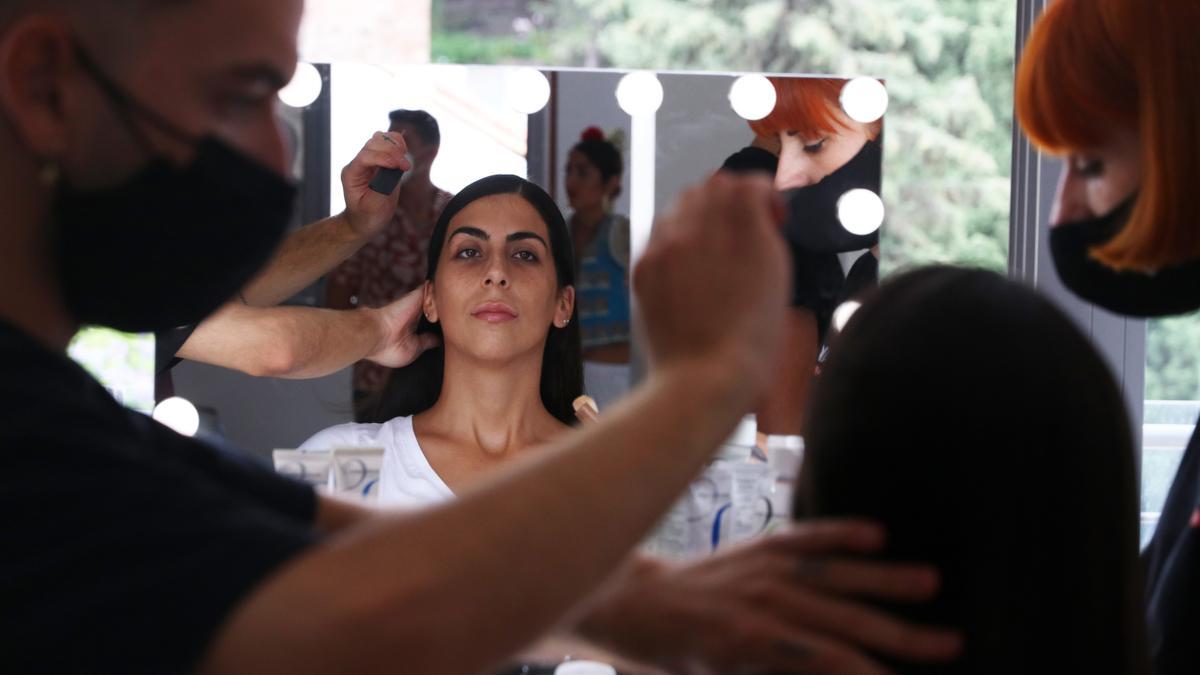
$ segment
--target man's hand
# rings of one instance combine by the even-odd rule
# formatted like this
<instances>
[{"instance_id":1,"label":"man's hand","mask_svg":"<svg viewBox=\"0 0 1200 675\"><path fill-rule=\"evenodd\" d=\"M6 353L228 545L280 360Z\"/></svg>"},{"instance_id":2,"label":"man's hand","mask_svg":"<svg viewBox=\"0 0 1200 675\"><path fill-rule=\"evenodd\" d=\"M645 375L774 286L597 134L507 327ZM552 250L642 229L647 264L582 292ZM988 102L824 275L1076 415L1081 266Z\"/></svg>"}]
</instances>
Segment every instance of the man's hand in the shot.
<instances>
[{"instance_id":1,"label":"man's hand","mask_svg":"<svg viewBox=\"0 0 1200 675\"><path fill-rule=\"evenodd\" d=\"M439 345L439 339L432 333L416 334L422 309L423 289L418 287L401 298L382 308L377 309L359 310L373 313L382 331L382 337L378 347L366 357L375 363L392 368L400 368L410 364L426 351Z\"/></svg>"},{"instance_id":2,"label":"man's hand","mask_svg":"<svg viewBox=\"0 0 1200 675\"><path fill-rule=\"evenodd\" d=\"M637 294L651 361L656 368L666 369L677 364L690 371L716 367L746 388L745 394L756 396L769 382L773 366L770 356L778 353L783 333L782 321L789 287L790 263L778 226L783 210L769 180L760 176L733 176L723 172L684 192L675 208L657 221L649 244L634 273L634 287Z\"/></svg>"},{"instance_id":3,"label":"man's hand","mask_svg":"<svg viewBox=\"0 0 1200 675\"><path fill-rule=\"evenodd\" d=\"M676 675L777 672L881 675L888 672L868 656L870 652L913 661L944 661L955 657L961 648L959 637L947 631L912 625L851 599L857 597L906 602L927 601L937 590L936 573L920 566L868 561L854 555L879 551L884 539L878 527L856 521L813 521L684 566L635 560L594 598L578 628L580 634L623 655Z\"/></svg>"},{"instance_id":4,"label":"man's hand","mask_svg":"<svg viewBox=\"0 0 1200 675\"><path fill-rule=\"evenodd\" d=\"M346 206L345 218L353 233L364 240L369 239L383 230L390 221L397 207L399 196L399 186L389 195L382 195L370 189L369 184L380 168L390 168L408 171L412 169L411 163L406 157L407 147L402 134L394 132L377 132L364 146L357 155L342 171L341 176Z\"/></svg>"}]
</instances>

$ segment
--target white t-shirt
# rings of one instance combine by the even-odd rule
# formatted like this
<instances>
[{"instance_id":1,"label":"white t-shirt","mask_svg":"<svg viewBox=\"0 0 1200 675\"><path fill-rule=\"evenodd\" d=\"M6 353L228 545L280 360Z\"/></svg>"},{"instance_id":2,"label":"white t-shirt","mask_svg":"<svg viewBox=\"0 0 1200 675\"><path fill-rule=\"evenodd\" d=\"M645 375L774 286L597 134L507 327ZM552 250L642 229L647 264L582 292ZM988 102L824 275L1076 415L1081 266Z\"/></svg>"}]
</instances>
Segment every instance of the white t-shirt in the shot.
<instances>
[{"instance_id":1,"label":"white t-shirt","mask_svg":"<svg viewBox=\"0 0 1200 675\"><path fill-rule=\"evenodd\" d=\"M397 417L383 424L343 424L320 431L300 446L300 451L326 451L338 448L384 448L384 454L380 471L378 505L393 507L423 507L454 499L454 494L432 467L420 447L414 432L411 417Z\"/></svg>"}]
</instances>

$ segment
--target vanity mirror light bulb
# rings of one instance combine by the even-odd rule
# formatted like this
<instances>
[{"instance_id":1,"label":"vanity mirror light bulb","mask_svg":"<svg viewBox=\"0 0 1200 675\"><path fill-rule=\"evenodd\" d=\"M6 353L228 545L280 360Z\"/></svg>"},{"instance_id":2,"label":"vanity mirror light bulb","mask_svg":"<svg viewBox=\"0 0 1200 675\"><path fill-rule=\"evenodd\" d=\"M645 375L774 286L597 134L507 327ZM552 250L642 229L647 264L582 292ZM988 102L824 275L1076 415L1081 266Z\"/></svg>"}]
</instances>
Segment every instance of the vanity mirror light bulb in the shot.
<instances>
[{"instance_id":1,"label":"vanity mirror light bulb","mask_svg":"<svg viewBox=\"0 0 1200 675\"><path fill-rule=\"evenodd\" d=\"M535 68L529 67L521 67L510 69L507 76L505 97L509 107L520 113L528 115L534 114L542 110L549 102L551 91L549 81L543 73Z\"/></svg>"},{"instance_id":2,"label":"vanity mirror light bulb","mask_svg":"<svg viewBox=\"0 0 1200 675\"><path fill-rule=\"evenodd\" d=\"M567 661L557 666L554 672L557 675L617 675L616 669L611 665L599 662L582 660L575 660L571 661Z\"/></svg>"},{"instance_id":3,"label":"vanity mirror light bulb","mask_svg":"<svg viewBox=\"0 0 1200 675\"><path fill-rule=\"evenodd\" d=\"M734 82L729 93L729 99L732 109L741 117L749 121L761 120L771 114L775 107L777 100L777 94L774 86L766 76L755 74L739 76Z\"/></svg>"},{"instance_id":4,"label":"vanity mirror light bulb","mask_svg":"<svg viewBox=\"0 0 1200 675\"><path fill-rule=\"evenodd\" d=\"M832 316L832 323L835 330L840 333L851 318L861 306L860 302L852 300L848 300L837 307Z\"/></svg>"},{"instance_id":5,"label":"vanity mirror light bulb","mask_svg":"<svg viewBox=\"0 0 1200 675\"><path fill-rule=\"evenodd\" d=\"M840 95L840 102L843 109L850 118L864 124L872 123L882 118L886 112L889 104L889 98L886 88L879 80L868 77L858 77L851 80L844 85Z\"/></svg>"},{"instance_id":6,"label":"vanity mirror light bulb","mask_svg":"<svg viewBox=\"0 0 1200 675\"><path fill-rule=\"evenodd\" d=\"M322 92L323 86L322 78L318 70L311 64L302 62L297 65L295 73L291 81L279 91L278 96L283 103L293 108L304 108L315 102Z\"/></svg>"},{"instance_id":7,"label":"vanity mirror light bulb","mask_svg":"<svg viewBox=\"0 0 1200 675\"><path fill-rule=\"evenodd\" d=\"M631 116L649 115L655 113L662 104L664 95L662 84L653 72L645 71L634 71L623 76L619 82L616 91L616 96L618 103L622 110Z\"/></svg>"},{"instance_id":8,"label":"vanity mirror light bulb","mask_svg":"<svg viewBox=\"0 0 1200 675\"><path fill-rule=\"evenodd\" d=\"M862 236L871 234L880 228L885 216L885 207L880 197L870 190L861 188L848 191L841 196L837 203L838 220L849 233Z\"/></svg>"},{"instance_id":9,"label":"vanity mirror light bulb","mask_svg":"<svg viewBox=\"0 0 1200 675\"><path fill-rule=\"evenodd\" d=\"M184 436L193 437L199 431L200 421L198 410L190 401L180 397L171 397L160 402L154 409L152 415L153 419Z\"/></svg>"}]
</instances>

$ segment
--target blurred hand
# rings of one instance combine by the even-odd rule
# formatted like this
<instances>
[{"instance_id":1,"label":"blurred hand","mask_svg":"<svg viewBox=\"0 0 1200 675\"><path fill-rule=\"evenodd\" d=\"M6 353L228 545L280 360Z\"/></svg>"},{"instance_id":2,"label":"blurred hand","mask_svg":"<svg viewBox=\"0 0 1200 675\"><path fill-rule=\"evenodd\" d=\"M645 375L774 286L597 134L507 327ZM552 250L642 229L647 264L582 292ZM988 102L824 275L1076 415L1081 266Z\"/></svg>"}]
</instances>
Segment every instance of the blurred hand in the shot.
<instances>
[{"instance_id":1,"label":"blurred hand","mask_svg":"<svg viewBox=\"0 0 1200 675\"><path fill-rule=\"evenodd\" d=\"M407 147L402 134L394 132L377 132L342 171L341 176L346 206L345 217L354 233L365 240L370 238L382 231L390 221L396 209L399 196L399 186L389 195L382 195L370 189L369 184L380 168L393 168L408 171L413 168L406 157Z\"/></svg>"},{"instance_id":2,"label":"blurred hand","mask_svg":"<svg viewBox=\"0 0 1200 675\"><path fill-rule=\"evenodd\" d=\"M760 393L769 380L773 365L770 356L779 352L790 281L790 260L778 227L783 210L769 179L761 176L739 176L721 172L704 183L684 191L673 210L659 217L645 253L634 272L634 283L652 365L662 369L678 364L721 366Z\"/></svg>"},{"instance_id":3,"label":"blurred hand","mask_svg":"<svg viewBox=\"0 0 1200 675\"><path fill-rule=\"evenodd\" d=\"M395 368L407 366L417 359L422 353L441 344L436 335L429 333L415 334L422 311L423 289L418 287L401 298L382 308L362 310L373 313L382 328L383 338L374 352L367 356L369 360L384 366Z\"/></svg>"},{"instance_id":4,"label":"blurred hand","mask_svg":"<svg viewBox=\"0 0 1200 675\"><path fill-rule=\"evenodd\" d=\"M937 591L937 575L927 567L866 561L853 555L878 551L884 539L877 527L860 521L812 521L686 565L633 563L601 591L579 626L580 633L628 657L676 675L776 673L881 674L890 672L871 659L869 652L916 662L950 661L961 649L961 638L948 631L912 625L854 600L855 596L913 603L930 599Z\"/></svg>"}]
</instances>

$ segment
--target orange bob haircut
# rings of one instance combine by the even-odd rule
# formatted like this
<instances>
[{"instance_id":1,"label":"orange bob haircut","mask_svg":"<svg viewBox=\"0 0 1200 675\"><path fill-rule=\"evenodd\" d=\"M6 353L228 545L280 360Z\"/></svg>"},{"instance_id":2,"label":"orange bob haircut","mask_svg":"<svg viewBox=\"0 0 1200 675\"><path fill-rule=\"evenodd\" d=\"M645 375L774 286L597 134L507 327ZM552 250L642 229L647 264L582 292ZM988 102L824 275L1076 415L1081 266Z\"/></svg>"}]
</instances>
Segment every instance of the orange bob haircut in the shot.
<instances>
[{"instance_id":1,"label":"orange bob haircut","mask_svg":"<svg viewBox=\"0 0 1200 675\"><path fill-rule=\"evenodd\" d=\"M769 136L793 131L806 140L814 140L827 135L849 130L852 121L841 112L840 93L847 80L837 78L771 77L777 96L775 108L768 116L760 120L748 122L751 128L758 136ZM870 125L870 136L875 139L881 127L881 120Z\"/></svg>"},{"instance_id":2,"label":"orange bob haircut","mask_svg":"<svg viewBox=\"0 0 1200 675\"><path fill-rule=\"evenodd\" d=\"M1154 270L1200 257L1200 141L1200 40L1195 31L1200 22L1200 2L1194 0L1057 0L1046 9L1030 36L1016 73L1016 114L1027 135L1045 151L1056 154L1083 153L1103 143L1114 128L1136 132L1141 148L1142 179L1135 208L1127 225L1111 240L1091 252L1096 259L1116 269Z\"/></svg>"}]
</instances>

